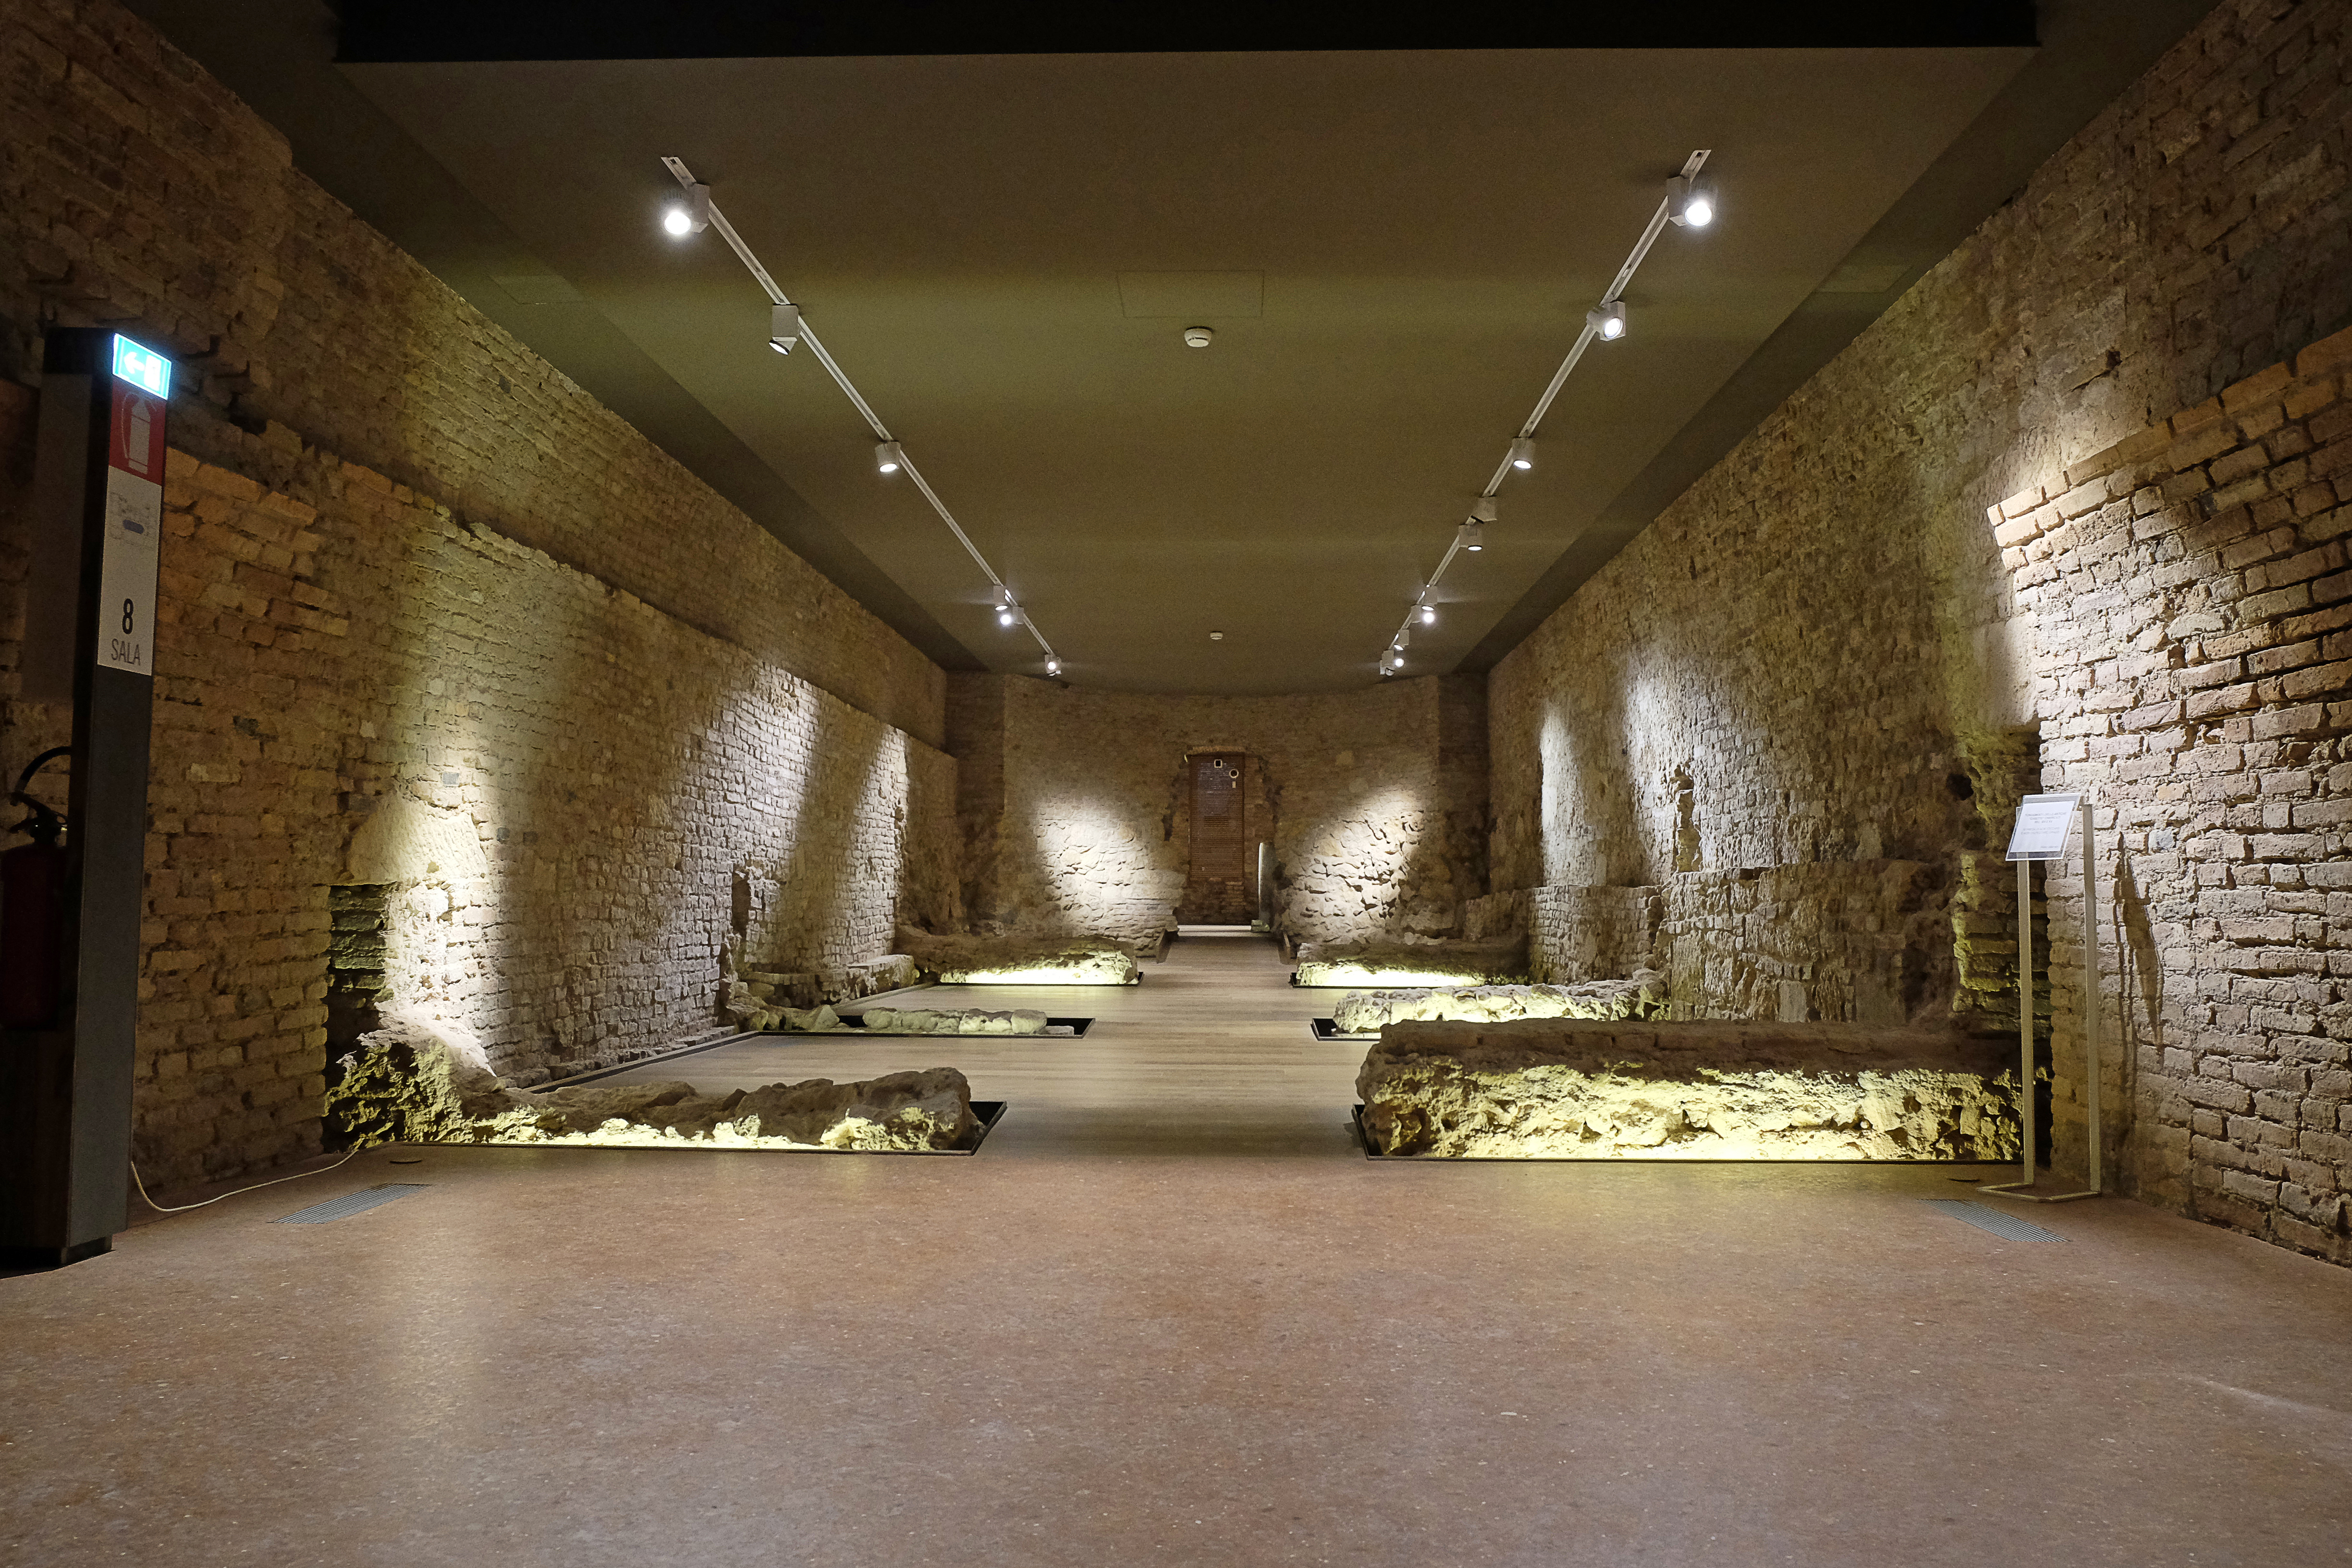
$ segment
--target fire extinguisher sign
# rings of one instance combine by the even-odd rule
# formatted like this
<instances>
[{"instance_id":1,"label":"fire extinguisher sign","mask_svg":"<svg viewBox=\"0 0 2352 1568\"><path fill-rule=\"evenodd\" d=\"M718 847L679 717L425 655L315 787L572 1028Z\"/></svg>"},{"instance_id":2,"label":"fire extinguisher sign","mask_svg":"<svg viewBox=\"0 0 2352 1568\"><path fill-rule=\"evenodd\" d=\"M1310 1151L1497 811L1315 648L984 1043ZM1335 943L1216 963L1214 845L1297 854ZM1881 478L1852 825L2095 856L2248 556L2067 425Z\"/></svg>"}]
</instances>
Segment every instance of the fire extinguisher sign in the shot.
<instances>
[{"instance_id":1,"label":"fire extinguisher sign","mask_svg":"<svg viewBox=\"0 0 2352 1568\"><path fill-rule=\"evenodd\" d=\"M96 648L98 665L152 678L153 623L160 555L169 363L125 339L116 338Z\"/></svg>"}]
</instances>

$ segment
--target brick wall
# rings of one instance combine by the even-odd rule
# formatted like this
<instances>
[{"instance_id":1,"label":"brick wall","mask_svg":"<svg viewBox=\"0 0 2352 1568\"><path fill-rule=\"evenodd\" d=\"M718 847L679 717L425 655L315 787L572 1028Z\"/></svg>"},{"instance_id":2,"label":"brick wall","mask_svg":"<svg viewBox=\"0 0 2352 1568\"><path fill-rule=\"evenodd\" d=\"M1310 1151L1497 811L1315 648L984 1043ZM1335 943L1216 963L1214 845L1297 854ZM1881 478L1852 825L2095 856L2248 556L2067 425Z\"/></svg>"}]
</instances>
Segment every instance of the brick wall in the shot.
<instances>
[{"instance_id":1,"label":"brick wall","mask_svg":"<svg viewBox=\"0 0 2352 1568\"><path fill-rule=\"evenodd\" d=\"M292 170L281 139L142 25L110 4L0 0L0 369L1 767L60 740L66 716L17 698L31 434L41 335L53 324L120 326L180 355L161 589L136 1148L151 1184L228 1176L317 1148L331 977L341 975L346 1021L382 963L384 1005L422 1009L478 1030L501 1067L529 1079L630 1057L718 1025L723 957L828 977L889 949L895 923L950 924L956 917L955 766L944 752L944 676L908 644Z\"/></svg>"},{"instance_id":2,"label":"brick wall","mask_svg":"<svg viewBox=\"0 0 2352 1568\"><path fill-rule=\"evenodd\" d=\"M0 376L30 382L46 323L118 325L182 357L188 393L174 408L176 443L203 460L235 468L242 434L283 426L287 438L362 465L750 652L937 747L943 742L943 674L919 652L566 378L523 348L293 167L284 138L152 30L108 0L0 1Z\"/></svg>"},{"instance_id":3,"label":"brick wall","mask_svg":"<svg viewBox=\"0 0 2352 1568\"><path fill-rule=\"evenodd\" d=\"M2139 1192L2305 1249L2352 1261L2344 1205L2352 1183L2352 331L2345 331L2030 486L1988 511L2021 607L2038 629L2037 696L2047 786L2088 792L2096 806L2104 1099L2124 1179ZM2084 909L2079 841L2048 884L2057 944L2051 962L2061 1135L2082 1141Z\"/></svg>"},{"instance_id":4,"label":"brick wall","mask_svg":"<svg viewBox=\"0 0 2352 1568\"><path fill-rule=\"evenodd\" d=\"M1458 932L1463 902L1484 893L1485 796L1482 684L1471 677L1388 681L1361 693L1272 698L1175 697L1087 692L1018 677L951 676L951 710L974 721L955 752L970 776L1002 779L967 824L965 904L972 917L1014 928L1101 931L1129 936L1158 929L1180 899L1189 857L1188 755L1223 749L1252 758L1252 788L1273 824L1278 923L1306 940L1349 940L1412 931L1432 935Z\"/></svg>"},{"instance_id":5,"label":"brick wall","mask_svg":"<svg viewBox=\"0 0 2352 1568\"><path fill-rule=\"evenodd\" d=\"M1496 887L1605 883L1664 888L1751 870L1792 890L1775 926L1818 925L1904 860L1929 868L1948 902L1906 913L1919 965L1944 964L1960 998L2015 1019L2014 886L1996 860L2020 786L2088 783L2123 846L2107 972L2129 987L2124 1047L2107 1062L2108 1150L2126 1190L2326 1256L2346 1258L2345 1018L2335 950L2346 920L2326 889L2344 712L2326 689L2340 567L2328 566L2333 346L2298 353L2352 321L2352 2L2225 4L2043 167L2023 191L1760 426L1496 669L1493 683ZM2081 907L2063 865L2048 879L2057 1075L2055 1162L2080 1167Z\"/></svg>"}]
</instances>

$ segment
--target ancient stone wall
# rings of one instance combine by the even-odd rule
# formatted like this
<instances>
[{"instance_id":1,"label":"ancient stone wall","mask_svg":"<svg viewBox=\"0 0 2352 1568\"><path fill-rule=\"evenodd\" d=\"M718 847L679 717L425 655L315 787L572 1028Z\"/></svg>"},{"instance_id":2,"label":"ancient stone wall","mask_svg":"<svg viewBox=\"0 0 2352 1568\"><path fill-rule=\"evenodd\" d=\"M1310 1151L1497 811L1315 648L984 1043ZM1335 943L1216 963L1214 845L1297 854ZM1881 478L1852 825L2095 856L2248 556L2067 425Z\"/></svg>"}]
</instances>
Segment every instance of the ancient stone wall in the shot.
<instances>
[{"instance_id":1,"label":"ancient stone wall","mask_svg":"<svg viewBox=\"0 0 2352 1568\"><path fill-rule=\"evenodd\" d=\"M108 2L0 1L0 768L61 740L67 716L19 696L27 493L41 338L52 325L110 324L178 355L162 575L135 1147L149 1182L169 1185L239 1173L315 1149L331 1008L347 1029L374 1004L425 1010L479 1033L500 1068L530 1079L631 1056L716 1024L727 948L754 966L831 975L888 950L895 925L955 919L955 767L944 752L944 677L908 644L291 169L282 139L142 24Z\"/></svg>"},{"instance_id":2,"label":"ancient stone wall","mask_svg":"<svg viewBox=\"0 0 2352 1568\"><path fill-rule=\"evenodd\" d=\"M952 675L951 709L960 715L1001 715L1001 729L958 731L961 766L1002 770L1001 806L966 844L965 908L971 918L1016 929L1101 931L1131 938L1160 929L1180 899L1190 852L1186 757L1223 748L1249 757L1273 825L1278 925L1304 940L1343 941L1413 931L1433 936L1458 931L1464 901L1484 893L1485 767L1461 736L1476 734L1483 713L1482 683L1467 677L1392 680L1362 693L1273 698L1172 697L1077 691L1023 678Z\"/></svg>"},{"instance_id":3,"label":"ancient stone wall","mask_svg":"<svg viewBox=\"0 0 2352 1568\"><path fill-rule=\"evenodd\" d=\"M2106 1063L2109 1157L2128 1190L2325 1255L2347 1258L2346 1015L2335 954L2347 915L2331 903L2341 733L2333 620L2347 595L2333 529L2337 350L2302 351L2352 321L2352 0L2225 4L2050 162L2016 197L1685 494L1494 672L1495 885L1658 885L1680 934L1718 929L1706 879L1754 871L1776 935L1749 930L1731 945L1789 964L1839 907L1903 917L1922 973L1941 962L1975 1005L2015 1019L2015 895L1997 855L2021 786L2088 783L2123 847L2106 973L2127 977L2129 1031ZM2079 1010L2082 913L2063 866L2050 875L2059 1165L2083 1162ZM1758 964L1727 997L1705 980L1698 1004L1762 1013L1795 980L1814 1016L1846 1004L1819 983ZM1880 896L1895 861L1943 884L1945 909Z\"/></svg>"}]
</instances>

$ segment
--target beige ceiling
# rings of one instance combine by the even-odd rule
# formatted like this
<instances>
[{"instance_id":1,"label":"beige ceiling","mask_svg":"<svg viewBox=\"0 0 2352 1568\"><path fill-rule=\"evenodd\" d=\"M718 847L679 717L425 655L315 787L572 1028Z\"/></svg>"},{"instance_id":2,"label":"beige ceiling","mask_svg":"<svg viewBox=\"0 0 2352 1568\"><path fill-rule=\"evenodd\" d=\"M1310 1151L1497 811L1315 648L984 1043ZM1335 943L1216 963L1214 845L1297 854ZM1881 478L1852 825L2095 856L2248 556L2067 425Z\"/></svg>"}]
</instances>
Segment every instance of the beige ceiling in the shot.
<instances>
[{"instance_id":1,"label":"beige ceiling","mask_svg":"<svg viewBox=\"0 0 2352 1568\"><path fill-rule=\"evenodd\" d=\"M1379 650L1689 150L1710 147L1724 214L1710 231L1668 230L1628 294L1632 334L1591 352L1545 424L1538 468L1507 484L1491 549L1455 566L1439 593L1441 622L1416 635L1412 674L1455 664L1839 264L2030 57L2031 50L1948 49L1055 56L345 66L342 70L530 249L503 268L518 307L597 314L675 380L983 663L1037 671L1035 645L992 624L983 579L908 484L878 479L863 424L810 355L767 352L765 298L715 233L677 242L656 226L673 189L658 158L687 159L1028 607L1079 685L1141 690L1274 693L1367 685ZM1179 341L1195 321L1217 331L1206 351Z\"/></svg>"}]
</instances>

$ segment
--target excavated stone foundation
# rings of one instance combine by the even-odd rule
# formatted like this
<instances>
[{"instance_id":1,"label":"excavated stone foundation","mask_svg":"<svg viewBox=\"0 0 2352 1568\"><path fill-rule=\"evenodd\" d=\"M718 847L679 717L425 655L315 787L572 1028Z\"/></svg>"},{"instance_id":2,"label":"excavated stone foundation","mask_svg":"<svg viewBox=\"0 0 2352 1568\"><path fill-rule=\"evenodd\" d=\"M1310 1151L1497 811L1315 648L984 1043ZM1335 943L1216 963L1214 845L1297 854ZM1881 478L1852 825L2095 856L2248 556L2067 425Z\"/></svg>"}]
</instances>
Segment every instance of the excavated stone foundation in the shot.
<instances>
[{"instance_id":1,"label":"excavated stone foundation","mask_svg":"<svg viewBox=\"0 0 2352 1568\"><path fill-rule=\"evenodd\" d=\"M1630 977L1570 985L1506 985L1458 988L1384 990L1352 993L1334 1006L1333 1021L1341 1034L1371 1035L1391 1023L1413 1021L1501 1022L1517 1019L1572 1018L1597 1020L1640 1019L1663 1016L1667 1005L1665 977L1657 971L1641 970Z\"/></svg>"},{"instance_id":2,"label":"excavated stone foundation","mask_svg":"<svg viewBox=\"0 0 2352 1568\"><path fill-rule=\"evenodd\" d=\"M1728 1023L1635 1024L1559 1019L1487 1024L1414 1022L1391 1024L1367 1056L1358 1081L1366 1136L1380 1153L1449 1158L2015 1161L2020 1154L2014 1048L1997 1037L1858 1026L1789 1026Z\"/></svg>"},{"instance_id":3,"label":"excavated stone foundation","mask_svg":"<svg viewBox=\"0 0 2352 1568\"><path fill-rule=\"evenodd\" d=\"M1048 1032L1047 1015L1031 1010L993 1011L975 1009L899 1009L870 1007L864 1012L862 1032L871 1035L1033 1036ZM788 1033L860 1033L859 1027L841 1019L830 1006L805 1011L786 1009L774 1027Z\"/></svg>"},{"instance_id":4,"label":"excavated stone foundation","mask_svg":"<svg viewBox=\"0 0 2352 1568\"><path fill-rule=\"evenodd\" d=\"M705 1095L685 1081L604 1087L584 1085L537 1092L516 1089L496 1076L471 1037L444 1026L403 1020L362 1037L326 1094L327 1119L360 1145L403 1142L909 1152L969 1148L981 1131L963 1074L945 1068L899 1073L848 1085L820 1079Z\"/></svg>"},{"instance_id":5,"label":"excavated stone foundation","mask_svg":"<svg viewBox=\"0 0 2352 1568\"><path fill-rule=\"evenodd\" d=\"M1367 988L1467 987L1524 984L1529 979L1525 939L1496 942L1439 941L1349 944L1300 942L1293 982L1299 986Z\"/></svg>"},{"instance_id":6,"label":"excavated stone foundation","mask_svg":"<svg viewBox=\"0 0 2352 1568\"><path fill-rule=\"evenodd\" d=\"M938 936L901 931L900 942L924 971L936 976L940 984L1021 984L1070 985L1112 985L1136 984L1141 976L1134 956L1118 942L1107 937L1031 937Z\"/></svg>"}]
</instances>

